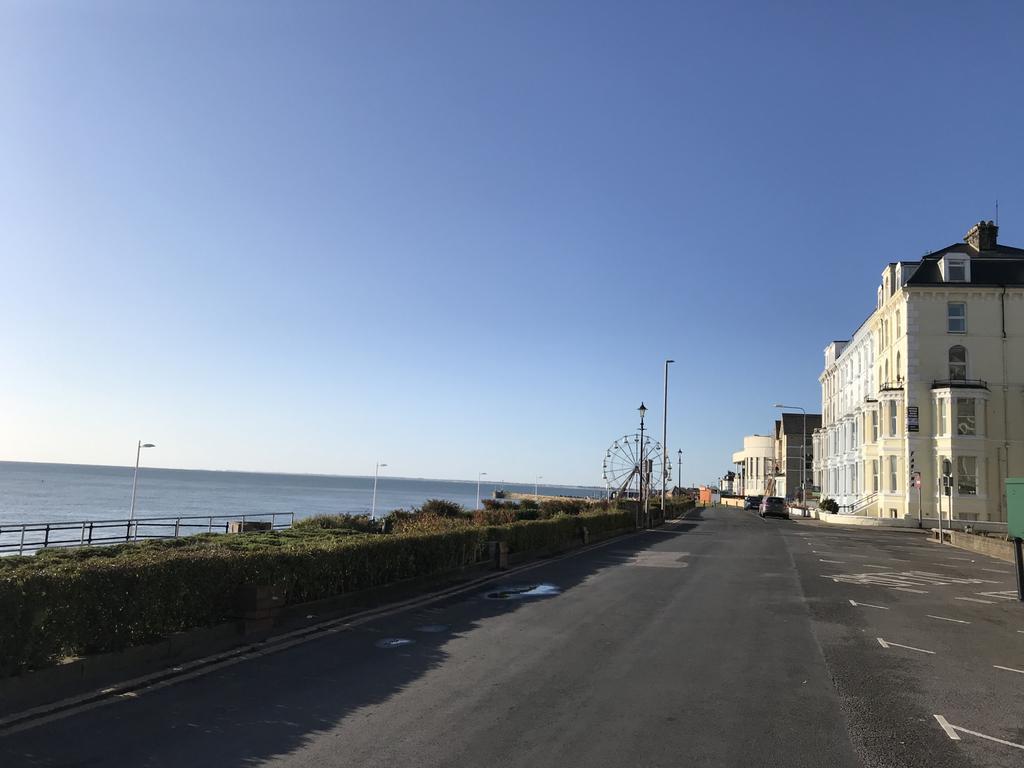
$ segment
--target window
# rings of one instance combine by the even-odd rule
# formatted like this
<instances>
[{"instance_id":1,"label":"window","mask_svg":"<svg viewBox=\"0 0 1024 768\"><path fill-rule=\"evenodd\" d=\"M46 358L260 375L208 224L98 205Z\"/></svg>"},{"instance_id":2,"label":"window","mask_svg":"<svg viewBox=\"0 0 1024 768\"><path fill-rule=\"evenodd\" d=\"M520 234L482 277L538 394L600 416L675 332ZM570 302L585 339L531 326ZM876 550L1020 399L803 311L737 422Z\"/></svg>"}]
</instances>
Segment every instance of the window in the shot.
<instances>
[{"instance_id":1,"label":"window","mask_svg":"<svg viewBox=\"0 0 1024 768\"><path fill-rule=\"evenodd\" d=\"M947 262L947 282L966 282L967 278L966 269L966 263L961 260Z\"/></svg>"},{"instance_id":2,"label":"window","mask_svg":"<svg viewBox=\"0 0 1024 768\"><path fill-rule=\"evenodd\" d=\"M948 333L956 333L961 334L966 333L966 304L962 302L950 302L947 306L947 329Z\"/></svg>"},{"instance_id":3,"label":"window","mask_svg":"<svg viewBox=\"0 0 1024 768\"><path fill-rule=\"evenodd\" d=\"M976 411L976 401L972 398L956 398L956 426L958 435L962 435L969 436L977 434Z\"/></svg>"},{"instance_id":4,"label":"window","mask_svg":"<svg viewBox=\"0 0 1024 768\"><path fill-rule=\"evenodd\" d=\"M898 339L901 334L901 318L900 313L898 310L895 315L895 338Z\"/></svg>"},{"instance_id":5,"label":"window","mask_svg":"<svg viewBox=\"0 0 1024 768\"><path fill-rule=\"evenodd\" d=\"M859 493L858 480L858 465L855 463L851 465L851 492L855 494Z\"/></svg>"},{"instance_id":6,"label":"window","mask_svg":"<svg viewBox=\"0 0 1024 768\"><path fill-rule=\"evenodd\" d=\"M956 460L956 477L957 491L958 495L977 495L978 491L977 482L977 461L976 457L970 456L959 456Z\"/></svg>"},{"instance_id":7,"label":"window","mask_svg":"<svg viewBox=\"0 0 1024 768\"><path fill-rule=\"evenodd\" d=\"M947 421L946 398L939 398L937 402L938 422L938 429L936 434L940 435L944 435L948 434Z\"/></svg>"},{"instance_id":8,"label":"window","mask_svg":"<svg viewBox=\"0 0 1024 768\"><path fill-rule=\"evenodd\" d=\"M967 355L965 346L959 345L955 345L949 349L948 357L949 365L949 379L955 381L962 381L967 379Z\"/></svg>"},{"instance_id":9,"label":"window","mask_svg":"<svg viewBox=\"0 0 1024 768\"><path fill-rule=\"evenodd\" d=\"M879 490L879 460L875 458L872 462L872 491L876 494Z\"/></svg>"},{"instance_id":10,"label":"window","mask_svg":"<svg viewBox=\"0 0 1024 768\"><path fill-rule=\"evenodd\" d=\"M889 489L891 493L896 493L898 489L898 485L897 456L889 456Z\"/></svg>"},{"instance_id":11,"label":"window","mask_svg":"<svg viewBox=\"0 0 1024 768\"><path fill-rule=\"evenodd\" d=\"M895 374L897 383L898 382L902 381L901 366L901 354L898 350L896 357Z\"/></svg>"},{"instance_id":12,"label":"window","mask_svg":"<svg viewBox=\"0 0 1024 768\"><path fill-rule=\"evenodd\" d=\"M885 373L884 382L885 386L888 386L890 382L889 373L889 362L887 358L884 363L884 369Z\"/></svg>"},{"instance_id":13,"label":"window","mask_svg":"<svg viewBox=\"0 0 1024 768\"><path fill-rule=\"evenodd\" d=\"M897 422L898 424L897 413L898 408L896 401L890 401L888 405L889 411L889 436L896 436L897 432Z\"/></svg>"},{"instance_id":14,"label":"window","mask_svg":"<svg viewBox=\"0 0 1024 768\"><path fill-rule=\"evenodd\" d=\"M872 410L871 415L871 426L872 442L877 442L879 435L879 419L877 410Z\"/></svg>"}]
</instances>

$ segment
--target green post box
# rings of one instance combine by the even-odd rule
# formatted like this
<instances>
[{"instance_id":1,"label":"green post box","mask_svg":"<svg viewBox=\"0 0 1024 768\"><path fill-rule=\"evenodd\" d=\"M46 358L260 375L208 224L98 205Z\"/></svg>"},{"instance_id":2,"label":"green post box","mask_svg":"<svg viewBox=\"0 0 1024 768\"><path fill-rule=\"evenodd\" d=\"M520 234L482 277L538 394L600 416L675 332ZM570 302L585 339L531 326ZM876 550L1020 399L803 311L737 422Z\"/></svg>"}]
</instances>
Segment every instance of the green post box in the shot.
<instances>
[{"instance_id":1,"label":"green post box","mask_svg":"<svg viewBox=\"0 0 1024 768\"><path fill-rule=\"evenodd\" d=\"M1007 478L1005 482L1006 488L1008 533L1010 538L1024 539L1024 478Z\"/></svg>"}]
</instances>

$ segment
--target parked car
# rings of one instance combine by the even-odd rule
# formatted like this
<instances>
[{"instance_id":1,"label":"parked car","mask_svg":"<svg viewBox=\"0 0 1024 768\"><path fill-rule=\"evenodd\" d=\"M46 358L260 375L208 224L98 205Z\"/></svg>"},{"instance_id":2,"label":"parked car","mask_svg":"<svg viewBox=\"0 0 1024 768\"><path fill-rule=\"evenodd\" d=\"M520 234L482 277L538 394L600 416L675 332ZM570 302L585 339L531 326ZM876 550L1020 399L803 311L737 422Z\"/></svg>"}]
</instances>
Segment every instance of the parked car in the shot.
<instances>
[{"instance_id":1,"label":"parked car","mask_svg":"<svg viewBox=\"0 0 1024 768\"><path fill-rule=\"evenodd\" d=\"M753 495L751 496L746 496L744 500L744 510L758 510L761 504L763 496L757 495Z\"/></svg>"},{"instance_id":2,"label":"parked car","mask_svg":"<svg viewBox=\"0 0 1024 768\"><path fill-rule=\"evenodd\" d=\"M760 505L759 511L759 515L763 518L773 515L788 518L789 517L788 508L785 499L778 497L764 497Z\"/></svg>"}]
</instances>

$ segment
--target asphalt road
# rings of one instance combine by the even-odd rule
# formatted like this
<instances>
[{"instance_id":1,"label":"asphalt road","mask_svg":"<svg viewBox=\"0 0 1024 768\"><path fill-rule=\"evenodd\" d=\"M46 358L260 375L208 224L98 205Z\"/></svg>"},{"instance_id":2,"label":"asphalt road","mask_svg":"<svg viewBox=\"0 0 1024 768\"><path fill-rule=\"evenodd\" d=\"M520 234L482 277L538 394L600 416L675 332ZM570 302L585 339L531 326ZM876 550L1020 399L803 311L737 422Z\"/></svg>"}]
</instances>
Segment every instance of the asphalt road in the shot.
<instances>
[{"instance_id":1,"label":"asphalt road","mask_svg":"<svg viewBox=\"0 0 1024 768\"><path fill-rule=\"evenodd\" d=\"M1012 588L1009 565L926 542L920 534L854 532L789 521L765 521L738 509L719 508L693 513L689 519L541 563L484 587L395 612L303 643L0 736L0 766L562 766L939 766L1024 766L1024 698L1024 673L995 668L1024 669L1024 607L995 594ZM549 585L532 595L516 596L505 587Z\"/></svg>"}]
</instances>

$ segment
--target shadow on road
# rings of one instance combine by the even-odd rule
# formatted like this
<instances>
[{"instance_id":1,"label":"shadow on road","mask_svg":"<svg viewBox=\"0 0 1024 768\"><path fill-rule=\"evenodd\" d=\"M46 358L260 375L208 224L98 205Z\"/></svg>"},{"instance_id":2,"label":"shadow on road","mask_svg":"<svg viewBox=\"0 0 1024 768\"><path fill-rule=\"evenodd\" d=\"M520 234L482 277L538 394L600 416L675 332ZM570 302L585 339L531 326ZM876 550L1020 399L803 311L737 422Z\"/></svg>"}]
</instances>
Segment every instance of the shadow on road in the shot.
<instances>
[{"instance_id":1,"label":"shadow on road","mask_svg":"<svg viewBox=\"0 0 1024 768\"><path fill-rule=\"evenodd\" d=\"M116 749L116 764L158 766L253 766L293 752L362 709L388 700L449 659L445 647L451 639L471 633L491 617L516 612L531 600L561 600L584 580L603 569L621 566L624 560L674 537L694 534L707 510L695 510L685 516L685 522L613 540L606 545L482 586L478 592L454 596L427 606L414 608L350 629L340 630L284 651L246 661L197 678L47 724L0 740L0 764L6 766L107 765ZM487 599L485 595L511 585L527 585L552 582L562 593L556 596L519 599ZM376 644L390 638L413 640L412 644L387 648ZM346 762L345 745L338 743L338 764Z\"/></svg>"}]
</instances>

